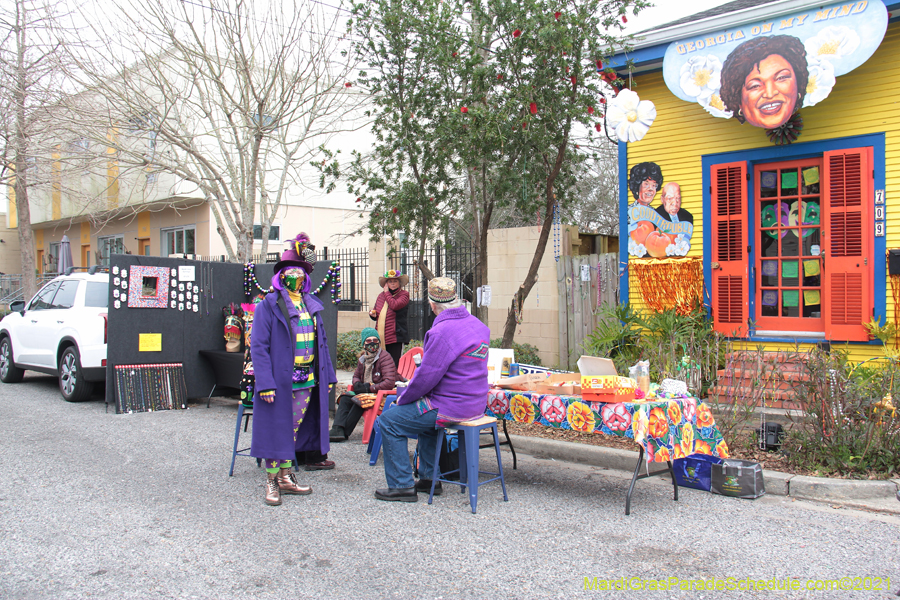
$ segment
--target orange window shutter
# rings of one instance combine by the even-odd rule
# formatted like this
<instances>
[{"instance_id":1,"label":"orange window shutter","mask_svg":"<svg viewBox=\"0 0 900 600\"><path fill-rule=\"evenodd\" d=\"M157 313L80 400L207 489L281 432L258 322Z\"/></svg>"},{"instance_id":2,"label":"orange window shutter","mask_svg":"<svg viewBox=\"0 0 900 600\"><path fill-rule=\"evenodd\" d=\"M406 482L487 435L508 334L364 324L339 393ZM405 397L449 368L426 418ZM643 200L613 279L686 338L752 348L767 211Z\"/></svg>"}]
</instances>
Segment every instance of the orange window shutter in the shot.
<instances>
[{"instance_id":1,"label":"orange window shutter","mask_svg":"<svg viewBox=\"0 0 900 600\"><path fill-rule=\"evenodd\" d=\"M822 274L823 312L827 339L839 341L868 341L868 335L864 325L872 317L873 303L873 258L871 212L873 193L872 168L873 156L871 147L824 152L822 229L824 266Z\"/></svg>"},{"instance_id":2,"label":"orange window shutter","mask_svg":"<svg viewBox=\"0 0 900 600\"><path fill-rule=\"evenodd\" d=\"M712 249L711 256L711 295L715 330L729 336L739 337L747 334L748 308L747 211L747 168L744 162L714 165L711 170L712 189L711 198Z\"/></svg>"}]
</instances>

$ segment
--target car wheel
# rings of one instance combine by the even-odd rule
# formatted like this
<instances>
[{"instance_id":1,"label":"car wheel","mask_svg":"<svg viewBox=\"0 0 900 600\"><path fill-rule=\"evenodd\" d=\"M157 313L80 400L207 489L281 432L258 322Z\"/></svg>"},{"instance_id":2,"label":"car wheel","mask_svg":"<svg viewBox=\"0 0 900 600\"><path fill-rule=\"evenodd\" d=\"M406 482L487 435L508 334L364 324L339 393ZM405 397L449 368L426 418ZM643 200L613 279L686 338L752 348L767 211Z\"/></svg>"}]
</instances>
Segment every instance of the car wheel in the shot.
<instances>
[{"instance_id":1,"label":"car wheel","mask_svg":"<svg viewBox=\"0 0 900 600\"><path fill-rule=\"evenodd\" d=\"M0 381L7 383L17 383L23 380L24 370L15 366L13 358L12 346L9 337L3 337L0 341Z\"/></svg>"},{"instance_id":2,"label":"car wheel","mask_svg":"<svg viewBox=\"0 0 900 600\"><path fill-rule=\"evenodd\" d=\"M74 346L69 346L64 351L60 360L59 367L59 386L63 397L66 401L75 402L86 400L90 398L92 391L92 383L84 380L79 357L77 350Z\"/></svg>"}]
</instances>

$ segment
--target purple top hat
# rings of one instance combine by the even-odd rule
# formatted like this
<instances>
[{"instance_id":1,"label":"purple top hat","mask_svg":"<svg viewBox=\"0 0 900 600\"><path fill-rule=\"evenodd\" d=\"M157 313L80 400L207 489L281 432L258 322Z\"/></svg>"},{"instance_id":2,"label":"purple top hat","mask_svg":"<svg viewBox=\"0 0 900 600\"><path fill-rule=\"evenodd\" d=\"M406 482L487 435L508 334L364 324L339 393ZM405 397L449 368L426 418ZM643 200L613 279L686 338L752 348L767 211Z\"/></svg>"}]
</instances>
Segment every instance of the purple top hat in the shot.
<instances>
[{"instance_id":1,"label":"purple top hat","mask_svg":"<svg viewBox=\"0 0 900 600\"><path fill-rule=\"evenodd\" d=\"M300 232L294 239L286 240L285 243L291 246L284 251L280 260L275 264L274 268L275 274L287 267L300 267L308 274L312 273L316 262L315 247L310 241L309 236L304 232Z\"/></svg>"}]
</instances>

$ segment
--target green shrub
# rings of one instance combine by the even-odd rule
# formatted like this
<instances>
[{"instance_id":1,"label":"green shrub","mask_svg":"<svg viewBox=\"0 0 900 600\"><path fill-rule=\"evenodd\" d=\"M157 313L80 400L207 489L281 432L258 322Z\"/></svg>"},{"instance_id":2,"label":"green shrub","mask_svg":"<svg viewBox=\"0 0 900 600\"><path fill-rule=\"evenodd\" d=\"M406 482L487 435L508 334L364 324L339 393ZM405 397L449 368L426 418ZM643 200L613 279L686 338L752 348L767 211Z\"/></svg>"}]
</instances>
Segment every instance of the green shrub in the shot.
<instances>
[{"instance_id":1,"label":"green shrub","mask_svg":"<svg viewBox=\"0 0 900 600\"><path fill-rule=\"evenodd\" d=\"M513 341L514 360L518 363L528 364L538 366L543 366L538 353L538 348L530 344L518 343ZM498 338L490 341L490 348L502 348L502 338Z\"/></svg>"},{"instance_id":2,"label":"green shrub","mask_svg":"<svg viewBox=\"0 0 900 600\"><path fill-rule=\"evenodd\" d=\"M361 341L361 330L354 330L338 334L337 339L337 347L336 351L337 357L337 363L334 367L341 370L347 370L351 371L355 370L359 357L363 351Z\"/></svg>"},{"instance_id":3,"label":"green shrub","mask_svg":"<svg viewBox=\"0 0 900 600\"><path fill-rule=\"evenodd\" d=\"M900 476L900 412L885 410L877 406L888 397L900 397L900 379L897 362L887 359L860 366L849 361L846 352L834 349L829 353L816 348L810 351L806 360L809 377L797 386L798 397L806 406L805 418L795 420L783 446L792 464L815 471L822 475L839 475L858 478L878 477L885 478Z\"/></svg>"}]
</instances>

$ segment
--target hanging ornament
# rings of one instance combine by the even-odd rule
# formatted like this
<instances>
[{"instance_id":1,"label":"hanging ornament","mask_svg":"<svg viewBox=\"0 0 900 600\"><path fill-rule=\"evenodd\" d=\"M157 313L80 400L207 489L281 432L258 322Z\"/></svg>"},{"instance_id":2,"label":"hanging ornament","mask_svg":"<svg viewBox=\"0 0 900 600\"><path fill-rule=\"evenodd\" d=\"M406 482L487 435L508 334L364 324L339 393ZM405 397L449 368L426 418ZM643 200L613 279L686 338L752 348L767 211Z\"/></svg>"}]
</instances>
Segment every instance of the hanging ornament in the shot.
<instances>
[{"instance_id":1,"label":"hanging ornament","mask_svg":"<svg viewBox=\"0 0 900 600\"><path fill-rule=\"evenodd\" d=\"M587 109L588 114L591 115L594 113L594 108L591 106L590 105Z\"/></svg>"},{"instance_id":2,"label":"hanging ornament","mask_svg":"<svg viewBox=\"0 0 900 600\"><path fill-rule=\"evenodd\" d=\"M621 18L623 23L627 23L628 22L627 17L626 15L622 15L622 17Z\"/></svg>"},{"instance_id":3,"label":"hanging ornament","mask_svg":"<svg viewBox=\"0 0 900 600\"><path fill-rule=\"evenodd\" d=\"M521 31L518 29L516 29L513 33L513 37L516 38L517 38L521 35Z\"/></svg>"},{"instance_id":4,"label":"hanging ornament","mask_svg":"<svg viewBox=\"0 0 900 600\"><path fill-rule=\"evenodd\" d=\"M466 106L462 106L460 109L461 113L465 114L468 112L468 108Z\"/></svg>"},{"instance_id":5,"label":"hanging ornament","mask_svg":"<svg viewBox=\"0 0 900 600\"><path fill-rule=\"evenodd\" d=\"M352 84L350 82L346 82L345 85L346 88L350 88Z\"/></svg>"},{"instance_id":6,"label":"hanging ornament","mask_svg":"<svg viewBox=\"0 0 900 600\"><path fill-rule=\"evenodd\" d=\"M554 16L556 20L560 20L559 19L562 13L558 11L554 13Z\"/></svg>"},{"instance_id":7,"label":"hanging ornament","mask_svg":"<svg viewBox=\"0 0 900 600\"><path fill-rule=\"evenodd\" d=\"M596 67L599 73L603 68L603 64L602 60L598 59L597 61L596 59Z\"/></svg>"},{"instance_id":8,"label":"hanging ornament","mask_svg":"<svg viewBox=\"0 0 900 600\"><path fill-rule=\"evenodd\" d=\"M529 110L532 115L537 114L537 105L535 102L531 102L529 106Z\"/></svg>"},{"instance_id":9,"label":"hanging ornament","mask_svg":"<svg viewBox=\"0 0 900 600\"><path fill-rule=\"evenodd\" d=\"M796 141L801 134L803 127L803 120L798 110L785 123L778 127L766 130L766 134L771 142L777 145L786 145Z\"/></svg>"}]
</instances>

